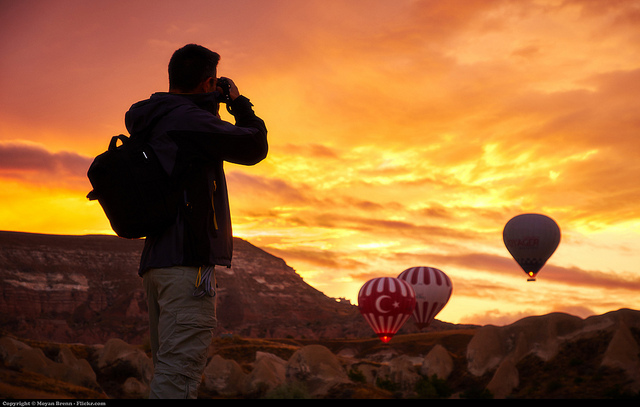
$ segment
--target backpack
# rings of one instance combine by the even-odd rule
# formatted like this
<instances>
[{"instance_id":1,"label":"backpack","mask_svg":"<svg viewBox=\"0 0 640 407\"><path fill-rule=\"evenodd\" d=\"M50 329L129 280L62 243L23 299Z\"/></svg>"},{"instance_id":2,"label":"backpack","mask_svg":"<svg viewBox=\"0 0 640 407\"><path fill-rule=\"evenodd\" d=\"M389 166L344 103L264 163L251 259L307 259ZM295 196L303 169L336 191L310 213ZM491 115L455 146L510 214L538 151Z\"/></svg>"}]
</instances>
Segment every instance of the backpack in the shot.
<instances>
[{"instance_id":1,"label":"backpack","mask_svg":"<svg viewBox=\"0 0 640 407\"><path fill-rule=\"evenodd\" d=\"M94 189L86 196L90 200L98 200L104 211L113 229L119 237L134 239L160 233L176 219L179 207L177 189L173 178L165 172L153 150L147 141L152 125L146 132L128 137L122 134L112 137L107 150L96 157L88 170L87 175ZM122 144L117 147L118 139Z\"/></svg>"}]
</instances>

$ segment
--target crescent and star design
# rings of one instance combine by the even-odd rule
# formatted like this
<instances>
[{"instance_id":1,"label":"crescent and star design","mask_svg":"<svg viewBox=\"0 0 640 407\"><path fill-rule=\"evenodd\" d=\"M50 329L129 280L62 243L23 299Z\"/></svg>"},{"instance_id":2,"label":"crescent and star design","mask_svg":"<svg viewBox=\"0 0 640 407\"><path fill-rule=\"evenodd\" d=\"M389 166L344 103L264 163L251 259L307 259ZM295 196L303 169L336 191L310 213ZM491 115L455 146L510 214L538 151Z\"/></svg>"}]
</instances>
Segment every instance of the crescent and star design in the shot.
<instances>
[{"instance_id":1,"label":"crescent and star design","mask_svg":"<svg viewBox=\"0 0 640 407\"><path fill-rule=\"evenodd\" d=\"M383 313L387 313L391 311L387 309L383 309L381 305L381 301L388 298L392 298L391 297L387 295L383 295L379 297L378 297L375 302L375 307L378 312ZM396 300L392 305L393 308L398 308L400 305Z\"/></svg>"}]
</instances>

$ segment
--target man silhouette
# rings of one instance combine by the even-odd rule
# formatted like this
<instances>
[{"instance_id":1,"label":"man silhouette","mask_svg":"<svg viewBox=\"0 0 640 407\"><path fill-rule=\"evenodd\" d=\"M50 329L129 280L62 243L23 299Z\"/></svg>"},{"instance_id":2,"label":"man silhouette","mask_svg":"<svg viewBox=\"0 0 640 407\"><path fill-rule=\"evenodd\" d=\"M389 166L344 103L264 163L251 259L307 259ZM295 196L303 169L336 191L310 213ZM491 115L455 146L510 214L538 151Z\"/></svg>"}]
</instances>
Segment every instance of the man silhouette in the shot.
<instances>
[{"instance_id":1,"label":"man silhouette","mask_svg":"<svg viewBox=\"0 0 640 407\"><path fill-rule=\"evenodd\" d=\"M218 108L222 89L218 87L217 66L220 58L218 54L200 45L189 44L175 51L169 63L169 92L154 93L149 99L135 103L125 115L125 123L130 134L136 134L154 122L149 142L165 170L178 183L181 208L174 222L160 233L146 238L139 269L148 298L150 326L150 338L154 368L154 376L151 386L149 398L196 398L214 328L217 324L216 303L215 266L230 266L233 251L231 221L223 161L244 165L255 165L266 157L268 149L265 123L256 116L248 99L241 95L233 80L228 80L229 109L235 119L235 125L219 119Z\"/></svg>"}]
</instances>

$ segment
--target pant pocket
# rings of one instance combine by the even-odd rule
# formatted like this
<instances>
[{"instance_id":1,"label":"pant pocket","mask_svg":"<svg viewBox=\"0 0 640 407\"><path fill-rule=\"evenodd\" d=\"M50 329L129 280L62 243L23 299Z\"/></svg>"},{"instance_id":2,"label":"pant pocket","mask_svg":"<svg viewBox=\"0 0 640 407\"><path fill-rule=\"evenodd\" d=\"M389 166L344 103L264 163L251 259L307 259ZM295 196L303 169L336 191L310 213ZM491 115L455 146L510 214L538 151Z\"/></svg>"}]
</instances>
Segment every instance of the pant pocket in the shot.
<instances>
[{"instance_id":1,"label":"pant pocket","mask_svg":"<svg viewBox=\"0 0 640 407\"><path fill-rule=\"evenodd\" d=\"M176 324L185 327L187 330L188 328L195 329L214 329L217 325L217 321L214 309L208 312L188 310L188 311L179 312L176 316Z\"/></svg>"},{"instance_id":2,"label":"pant pocket","mask_svg":"<svg viewBox=\"0 0 640 407\"><path fill-rule=\"evenodd\" d=\"M181 355L179 364L181 368L182 373L191 378L198 379L201 375L206 364L207 351L212 339L213 334L213 330L217 325L217 321L214 313L210 312L192 311L179 312L176 316L175 336L179 344L175 352Z\"/></svg>"}]
</instances>

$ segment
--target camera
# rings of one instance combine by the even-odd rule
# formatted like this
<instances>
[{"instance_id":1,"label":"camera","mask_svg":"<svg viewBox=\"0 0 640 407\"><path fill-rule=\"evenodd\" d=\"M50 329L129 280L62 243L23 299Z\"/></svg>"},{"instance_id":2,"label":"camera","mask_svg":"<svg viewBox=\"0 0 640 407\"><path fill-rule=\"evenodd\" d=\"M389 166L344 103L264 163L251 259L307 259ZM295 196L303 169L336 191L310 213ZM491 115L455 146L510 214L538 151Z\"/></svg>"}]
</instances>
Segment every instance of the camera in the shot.
<instances>
[{"instance_id":1,"label":"camera","mask_svg":"<svg viewBox=\"0 0 640 407\"><path fill-rule=\"evenodd\" d=\"M227 105L231 102L230 91L230 84L229 79L224 77L221 77L217 79L217 87L221 88L222 89L221 96L221 102L227 104Z\"/></svg>"}]
</instances>

